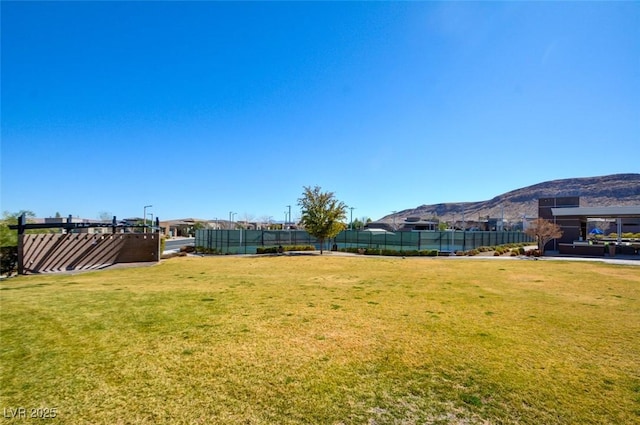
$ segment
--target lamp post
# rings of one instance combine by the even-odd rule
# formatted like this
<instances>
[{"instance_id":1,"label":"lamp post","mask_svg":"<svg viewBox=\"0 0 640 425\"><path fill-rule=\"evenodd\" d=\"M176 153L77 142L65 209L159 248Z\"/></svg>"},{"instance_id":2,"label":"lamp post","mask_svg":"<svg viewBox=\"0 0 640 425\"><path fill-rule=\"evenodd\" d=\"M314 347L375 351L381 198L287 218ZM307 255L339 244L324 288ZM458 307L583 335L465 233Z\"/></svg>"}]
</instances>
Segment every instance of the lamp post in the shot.
<instances>
[{"instance_id":1,"label":"lamp post","mask_svg":"<svg viewBox=\"0 0 640 425\"><path fill-rule=\"evenodd\" d=\"M353 210L356 208L354 207L349 207L350 211L350 230L353 230Z\"/></svg>"},{"instance_id":2,"label":"lamp post","mask_svg":"<svg viewBox=\"0 0 640 425\"><path fill-rule=\"evenodd\" d=\"M154 207L151 205L145 205L143 209L143 232L146 233L146 220L147 216L146 209L149 208Z\"/></svg>"},{"instance_id":3,"label":"lamp post","mask_svg":"<svg viewBox=\"0 0 640 425\"><path fill-rule=\"evenodd\" d=\"M288 211L288 221L290 225L291 223L291 205L287 205Z\"/></svg>"},{"instance_id":4,"label":"lamp post","mask_svg":"<svg viewBox=\"0 0 640 425\"><path fill-rule=\"evenodd\" d=\"M229 214L229 221L231 229L233 229L233 225L234 217L237 213L230 211Z\"/></svg>"}]
</instances>

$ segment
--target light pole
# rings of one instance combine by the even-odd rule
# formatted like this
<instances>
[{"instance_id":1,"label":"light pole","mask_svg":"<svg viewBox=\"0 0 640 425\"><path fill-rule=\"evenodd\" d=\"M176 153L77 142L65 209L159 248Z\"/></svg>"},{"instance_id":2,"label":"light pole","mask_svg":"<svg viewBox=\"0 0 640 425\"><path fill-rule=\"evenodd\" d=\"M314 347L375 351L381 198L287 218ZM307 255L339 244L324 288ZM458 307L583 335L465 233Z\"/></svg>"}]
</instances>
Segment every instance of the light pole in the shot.
<instances>
[{"instance_id":1,"label":"light pole","mask_svg":"<svg viewBox=\"0 0 640 425\"><path fill-rule=\"evenodd\" d=\"M229 224L232 231L233 227L234 217L237 213L230 211L229 214Z\"/></svg>"},{"instance_id":2,"label":"light pole","mask_svg":"<svg viewBox=\"0 0 640 425\"><path fill-rule=\"evenodd\" d=\"M287 205L288 211L288 222L291 223L291 205Z\"/></svg>"},{"instance_id":3,"label":"light pole","mask_svg":"<svg viewBox=\"0 0 640 425\"><path fill-rule=\"evenodd\" d=\"M147 215L146 210L148 208L154 207L151 205L145 205L143 209L143 233L146 233L146 219Z\"/></svg>"},{"instance_id":4,"label":"light pole","mask_svg":"<svg viewBox=\"0 0 640 425\"><path fill-rule=\"evenodd\" d=\"M350 230L353 230L353 210L356 208L354 207L349 207L350 211Z\"/></svg>"},{"instance_id":5,"label":"light pole","mask_svg":"<svg viewBox=\"0 0 640 425\"><path fill-rule=\"evenodd\" d=\"M153 213L148 213L147 215L151 216L151 222L150 220L151 226L152 233L151 231L152 234L153 232L153 221L154 217Z\"/></svg>"}]
</instances>

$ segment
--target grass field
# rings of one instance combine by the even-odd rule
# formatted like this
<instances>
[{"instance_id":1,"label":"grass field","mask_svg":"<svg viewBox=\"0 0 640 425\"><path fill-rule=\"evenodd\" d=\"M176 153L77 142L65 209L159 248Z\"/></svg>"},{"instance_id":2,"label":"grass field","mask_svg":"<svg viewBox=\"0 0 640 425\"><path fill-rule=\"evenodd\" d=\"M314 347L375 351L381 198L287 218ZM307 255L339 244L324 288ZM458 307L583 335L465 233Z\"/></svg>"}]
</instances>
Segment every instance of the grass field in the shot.
<instances>
[{"instance_id":1,"label":"grass field","mask_svg":"<svg viewBox=\"0 0 640 425\"><path fill-rule=\"evenodd\" d=\"M34 423L31 419L12 418L23 407L27 416L54 409L56 417L39 423L92 424L624 424L640 423L640 268L592 263L421 258L415 259L323 256L174 258L156 266L69 275L19 277L0 282L0 406L6 423Z\"/></svg>"}]
</instances>

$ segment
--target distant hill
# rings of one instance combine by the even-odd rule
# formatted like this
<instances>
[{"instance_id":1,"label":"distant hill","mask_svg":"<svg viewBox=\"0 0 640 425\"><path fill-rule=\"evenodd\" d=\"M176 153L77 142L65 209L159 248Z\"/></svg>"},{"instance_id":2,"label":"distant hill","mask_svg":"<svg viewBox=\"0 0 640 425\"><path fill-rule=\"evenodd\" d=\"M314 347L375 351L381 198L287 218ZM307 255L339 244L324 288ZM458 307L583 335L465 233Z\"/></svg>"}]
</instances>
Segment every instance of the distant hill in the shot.
<instances>
[{"instance_id":1,"label":"distant hill","mask_svg":"<svg viewBox=\"0 0 640 425\"><path fill-rule=\"evenodd\" d=\"M489 216L493 218L501 217L502 209L506 220L516 221L521 219L525 214L529 217L537 217L538 211L538 199L543 197L576 196L581 196L581 206L619 206L640 205L640 174L617 174L604 176L566 179L549 181L508 192L486 201L475 202L445 203L419 206L413 209L407 209L384 217L379 221L390 221L395 220L399 222L410 216L417 216L426 218L437 217L445 222L452 219L461 220L463 212L466 220L475 220L481 217Z\"/></svg>"}]
</instances>

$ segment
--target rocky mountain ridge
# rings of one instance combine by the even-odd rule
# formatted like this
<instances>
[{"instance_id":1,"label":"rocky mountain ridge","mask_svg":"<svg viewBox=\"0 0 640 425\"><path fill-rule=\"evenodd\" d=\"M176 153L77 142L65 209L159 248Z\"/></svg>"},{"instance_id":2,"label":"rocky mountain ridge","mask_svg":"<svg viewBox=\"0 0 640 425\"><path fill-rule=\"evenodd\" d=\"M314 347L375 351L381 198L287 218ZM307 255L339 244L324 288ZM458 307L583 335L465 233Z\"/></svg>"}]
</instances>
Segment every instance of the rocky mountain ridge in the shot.
<instances>
[{"instance_id":1,"label":"rocky mountain ridge","mask_svg":"<svg viewBox=\"0 0 640 425\"><path fill-rule=\"evenodd\" d=\"M621 206L640 205L640 174L618 174L602 176L553 180L514 190L495 197L487 201L452 203L444 203L428 205L422 205L412 209L408 209L383 217L380 221L390 222L394 220L398 223L408 217L420 217L427 218L436 217L442 221L461 220L472 220L489 217L494 218L504 217L506 221L519 221L525 216L529 218L537 217L538 211L538 199L546 197L580 196L581 206Z\"/></svg>"}]
</instances>

